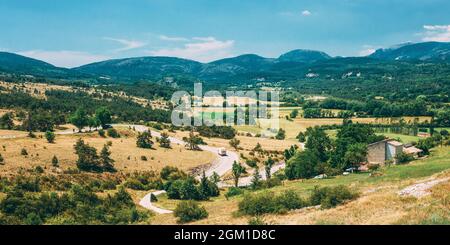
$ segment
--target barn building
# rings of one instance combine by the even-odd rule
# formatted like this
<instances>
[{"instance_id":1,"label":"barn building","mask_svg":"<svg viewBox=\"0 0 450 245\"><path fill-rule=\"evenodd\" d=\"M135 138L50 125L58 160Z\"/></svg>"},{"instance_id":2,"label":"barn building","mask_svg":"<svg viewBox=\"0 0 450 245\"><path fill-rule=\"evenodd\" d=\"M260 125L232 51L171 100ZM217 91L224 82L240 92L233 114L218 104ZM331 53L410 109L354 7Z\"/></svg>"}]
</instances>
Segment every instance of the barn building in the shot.
<instances>
[{"instance_id":1,"label":"barn building","mask_svg":"<svg viewBox=\"0 0 450 245\"><path fill-rule=\"evenodd\" d=\"M395 159L402 151L403 153L403 144L400 142L393 140L387 139L385 140L373 143L368 145L368 151L367 162L371 164L384 164L386 161L393 160L395 164Z\"/></svg>"}]
</instances>

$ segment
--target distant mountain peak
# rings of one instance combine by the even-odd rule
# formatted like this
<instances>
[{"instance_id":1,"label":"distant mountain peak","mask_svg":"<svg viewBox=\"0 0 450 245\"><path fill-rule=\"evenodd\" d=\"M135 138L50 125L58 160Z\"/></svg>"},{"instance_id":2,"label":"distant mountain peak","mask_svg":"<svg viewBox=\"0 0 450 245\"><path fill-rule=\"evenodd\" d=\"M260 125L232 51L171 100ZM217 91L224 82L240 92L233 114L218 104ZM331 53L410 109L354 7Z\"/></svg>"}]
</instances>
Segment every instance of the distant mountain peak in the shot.
<instances>
[{"instance_id":1,"label":"distant mountain peak","mask_svg":"<svg viewBox=\"0 0 450 245\"><path fill-rule=\"evenodd\" d=\"M278 58L278 61L283 62L297 62L310 63L318 61L323 60L331 59L331 56L330 56L324 52L312 50L302 49L297 49L286 53L282 55Z\"/></svg>"},{"instance_id":2,"label":"distant mountain peak","mask_svg":"<svg viewBox=\"0 0 450 245\"><path fill-rule=\"evenodd\" d=\"M368 57L385 60L408 61L450 61L450 43L442 42L424 42L422 43L406 43L402 44L386 49L379 49L372 54Z\"/></svg>"}]
</instances>

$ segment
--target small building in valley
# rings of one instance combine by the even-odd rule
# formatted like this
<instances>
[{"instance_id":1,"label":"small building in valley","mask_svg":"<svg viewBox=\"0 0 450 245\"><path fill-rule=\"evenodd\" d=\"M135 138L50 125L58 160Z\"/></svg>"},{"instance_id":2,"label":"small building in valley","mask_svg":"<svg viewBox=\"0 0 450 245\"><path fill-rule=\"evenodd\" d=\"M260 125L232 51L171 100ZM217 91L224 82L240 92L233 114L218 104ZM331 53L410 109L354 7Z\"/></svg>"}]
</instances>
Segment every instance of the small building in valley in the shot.
<instances>
[{"instance_id":1,"label":"small building in valley","mask_svg":"<svg viewBox=\"0 0 450 245\"><path fill-rule=\"evenodd\" d=\"M368 145L368 151L367 162L370 164L384 164L386 161L393 160L395 164L395 159L402 151L403 153L403 144L400 142L393 140L387 139L385 140L373 143Z\"/></svg>"}]
</instances>

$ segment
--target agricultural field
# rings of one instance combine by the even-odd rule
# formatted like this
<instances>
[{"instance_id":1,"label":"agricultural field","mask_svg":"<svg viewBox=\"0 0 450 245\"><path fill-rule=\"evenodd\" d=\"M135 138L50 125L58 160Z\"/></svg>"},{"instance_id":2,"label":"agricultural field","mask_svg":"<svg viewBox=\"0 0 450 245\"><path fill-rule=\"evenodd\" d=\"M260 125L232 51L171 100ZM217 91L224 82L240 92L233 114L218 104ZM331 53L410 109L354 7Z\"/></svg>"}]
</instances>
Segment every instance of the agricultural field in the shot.
<instances>
[{"instance_id":1,"label":"agricultural field","mask_svg":"<svg viewBox=\"0 0 450 245\"><path fill-rule=\"evenodd\" d=\"M305 132L307 128L316 126L329 125L341 125L344 120L336 118L331 119L325 118L309 119L300 117L290 120L280 117L278 126L286 131L286 137L291 140L295 139L299 132ZM257 119L257 125L251 126L235 126L236 129L243 132L248 132L254 134L270 134L267 129L271 128L274 125L276 125L275 121L271 119ZM372 124L373 123L382 123L389 122L389 119L381 118L352 118L352 121L356 123ZM420 122L426 121L431 119L428 117L418 117ZM414 118L410 117L405 117L404 120L414 120ZM288 114L290 113L286 112L284 113Z\"/></svg>"}]
</instances>

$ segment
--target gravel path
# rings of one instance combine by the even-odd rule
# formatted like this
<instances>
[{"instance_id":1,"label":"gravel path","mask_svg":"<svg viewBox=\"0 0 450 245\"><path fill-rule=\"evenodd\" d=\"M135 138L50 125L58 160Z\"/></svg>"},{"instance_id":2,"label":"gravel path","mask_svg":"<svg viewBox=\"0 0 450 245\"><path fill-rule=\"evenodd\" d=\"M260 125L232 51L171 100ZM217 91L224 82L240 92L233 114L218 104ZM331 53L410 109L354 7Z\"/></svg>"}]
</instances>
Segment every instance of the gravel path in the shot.
<instances>
[{"instance_id":1,"label":"gravel path","mask_svg":"<svg viewBox=\"0 0 450 245\"><path fill-rule=\"evenodd\" d=\"M162 190L160 191L158 191L152 192L143 197L139 203L139 205L148 209L156 213L161 214L168 214L173 213L173 211L160 208L157 207L152 204L151 199L151 195L157 196L163 194L167 192Z\"/></svg>"},{"instance_id":2,"label":"gravel path","mask_svg":"<svg viewBox=\"0 0 450 245\"><path fill-rule=\"evenodd\" d=\"M447 178L430 180L425 182L415 184L405 188L397 193L401 196L412 196L418 198L423 197L430 194L428 190L435 186L439 184L450 180L450 177Z\"/></svg>"}]
</instances>

